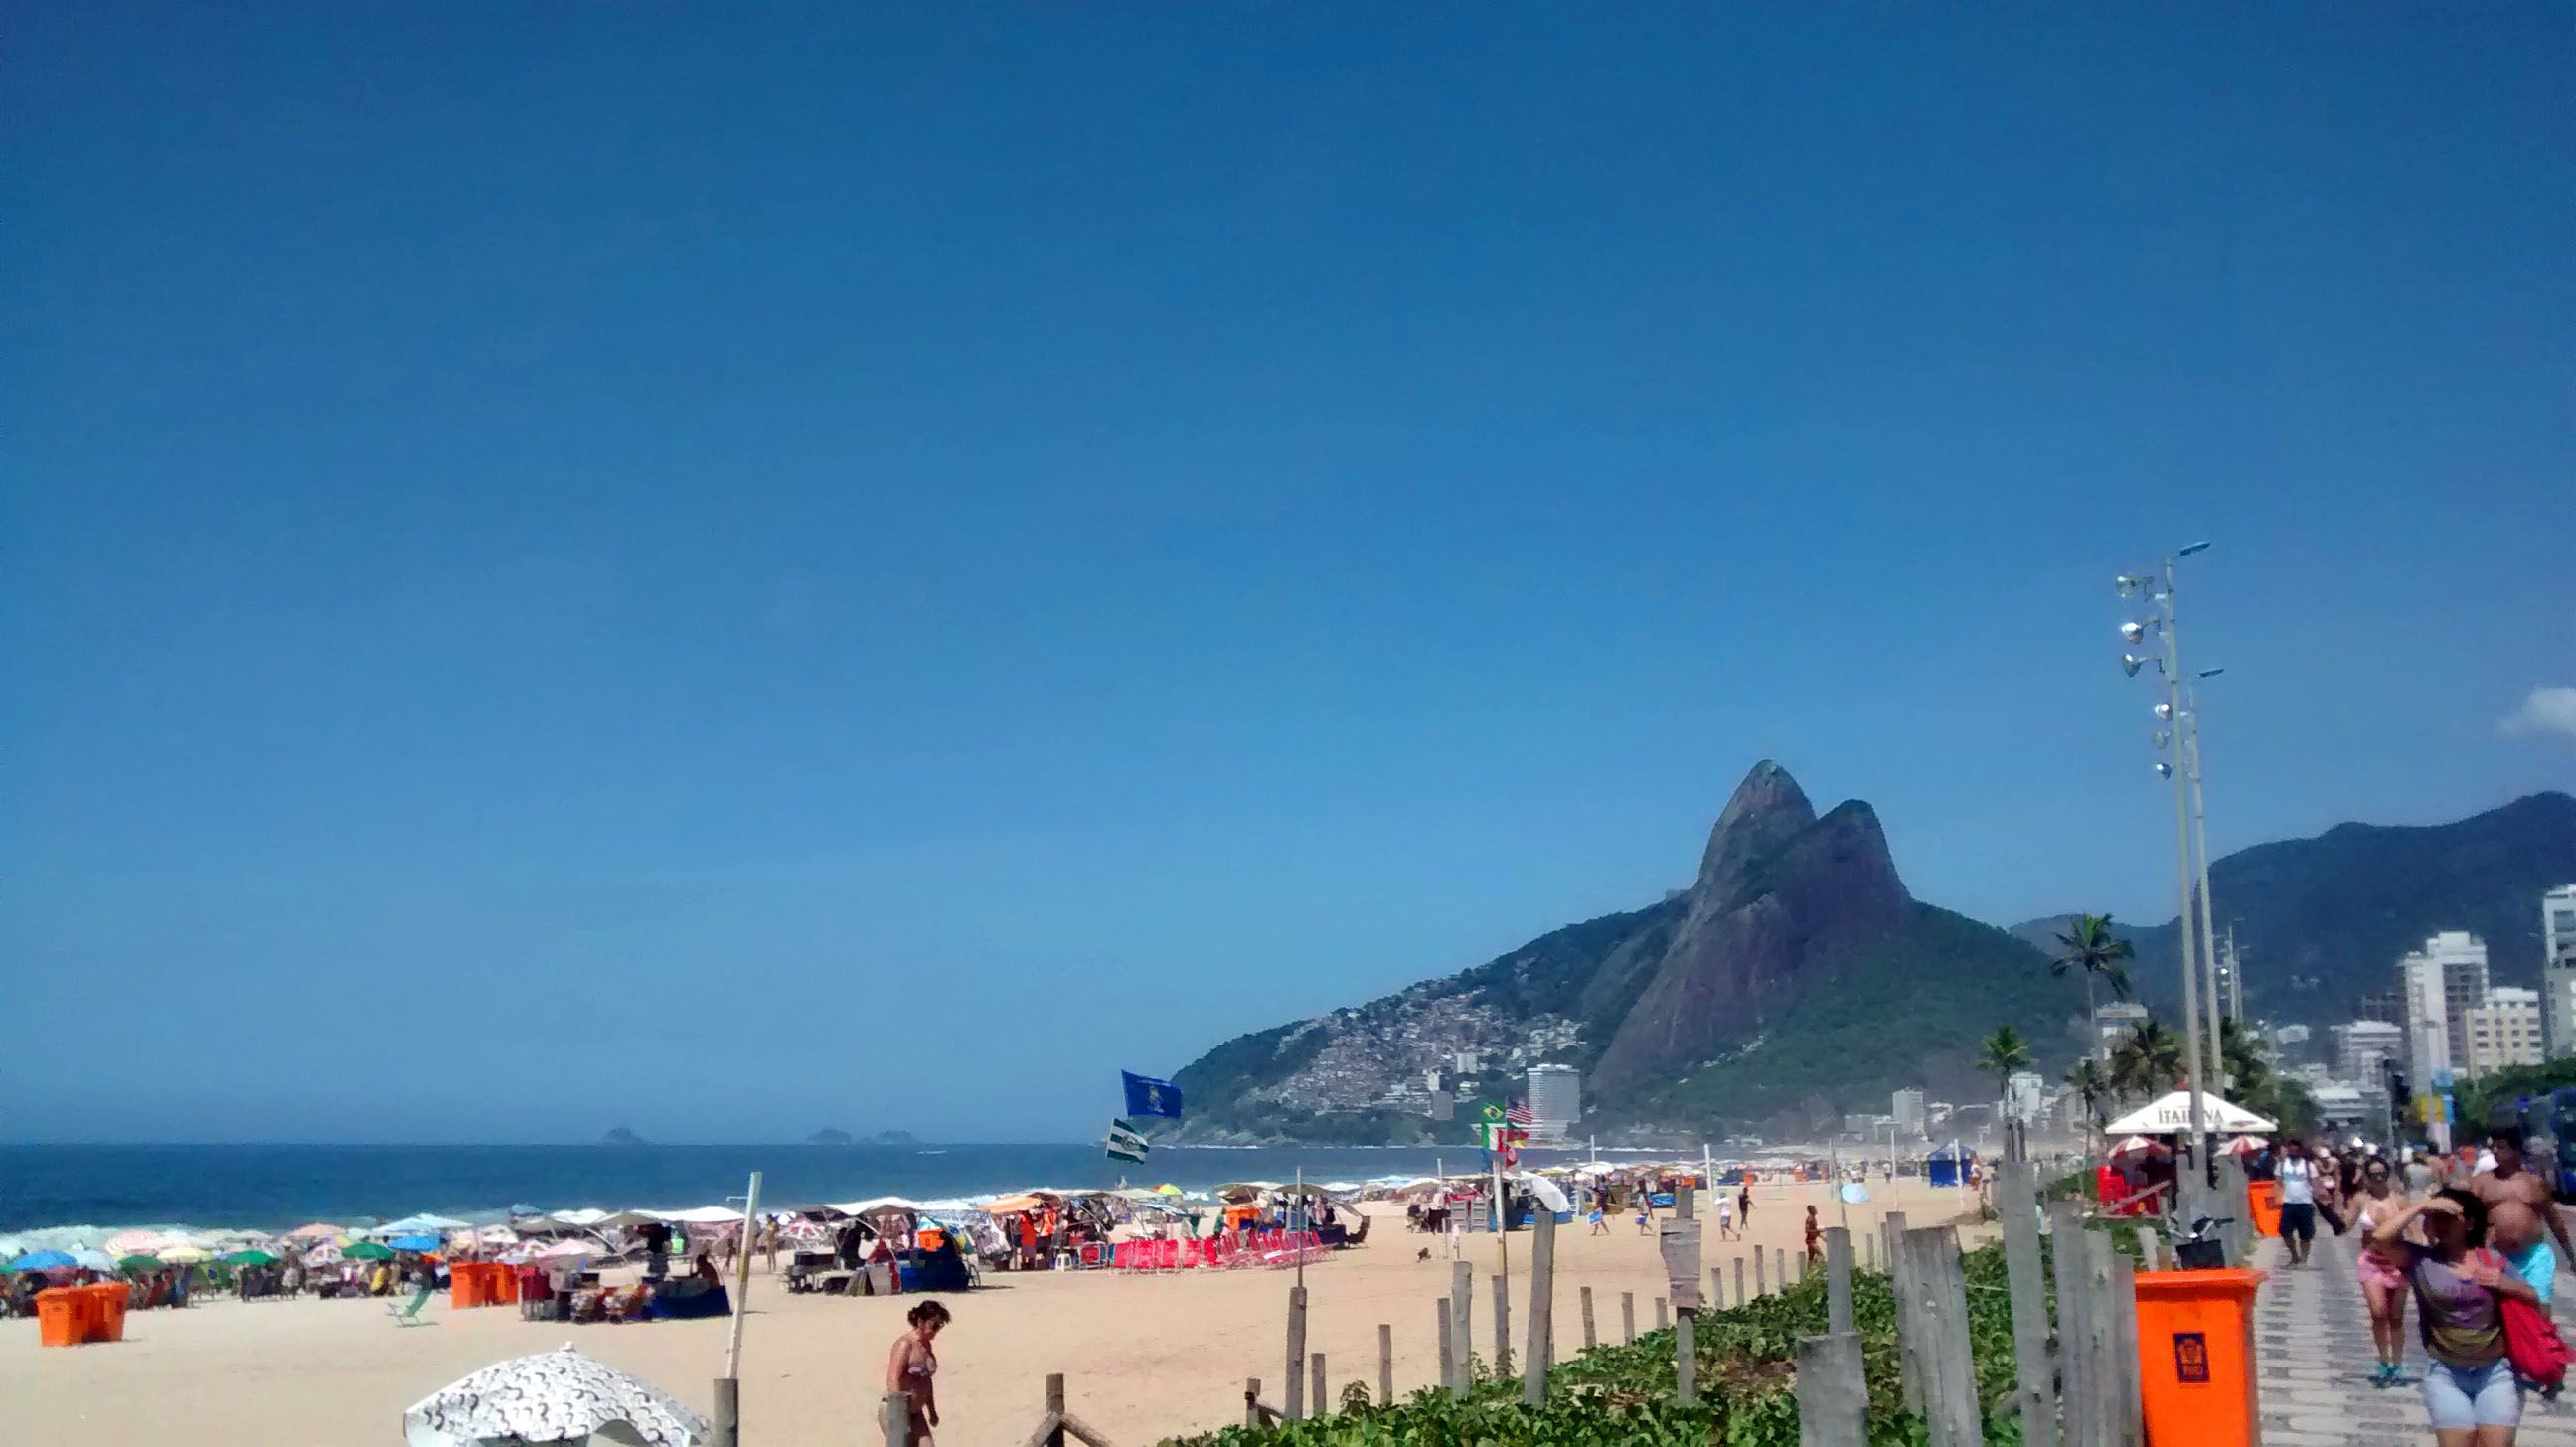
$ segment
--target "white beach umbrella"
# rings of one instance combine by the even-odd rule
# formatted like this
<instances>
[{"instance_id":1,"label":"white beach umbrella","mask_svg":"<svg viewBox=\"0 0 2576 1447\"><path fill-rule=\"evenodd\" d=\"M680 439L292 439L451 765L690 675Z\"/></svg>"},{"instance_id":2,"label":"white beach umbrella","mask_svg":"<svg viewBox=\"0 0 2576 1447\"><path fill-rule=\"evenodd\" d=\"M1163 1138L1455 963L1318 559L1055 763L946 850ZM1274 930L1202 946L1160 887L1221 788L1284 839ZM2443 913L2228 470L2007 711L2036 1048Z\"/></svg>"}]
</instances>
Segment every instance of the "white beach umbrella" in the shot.
<instances>
[{"instance_id":1,"label":"white beach umbrella","mask_svg":"<svg viewBox=\"0 0 2576 1447\"><path fill-rule=\"evenodd\" d=\"M708 1422L652 1386L582 1355L569 1344L559 1350L514 1359L481 1369L415 1405L403 1416L407 1447L521 1447L525 1444L560 1443L620 1444L624 1447L695 1447L711 1436Z\"/></svg>"}]
</instances>

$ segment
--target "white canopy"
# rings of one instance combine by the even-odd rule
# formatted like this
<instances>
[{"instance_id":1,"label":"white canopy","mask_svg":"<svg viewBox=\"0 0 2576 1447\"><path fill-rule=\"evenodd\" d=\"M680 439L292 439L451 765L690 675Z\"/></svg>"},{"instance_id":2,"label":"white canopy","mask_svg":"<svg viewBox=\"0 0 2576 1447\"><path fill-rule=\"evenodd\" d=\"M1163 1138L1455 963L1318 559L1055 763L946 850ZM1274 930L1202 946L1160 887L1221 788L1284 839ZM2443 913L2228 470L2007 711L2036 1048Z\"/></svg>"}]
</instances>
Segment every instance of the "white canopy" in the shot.
<instances>
[{"instance_id":1,"label":"white canopy","mask_svg":"<svg viewBox=\"0 0 2576 1447\"><path fill-rule=\"evenodd\" d=\"M2103 1129L2110 1135L2143 1134L2158 1135L2188 1132L2190 1128L2190 1093L2178 1090L2112 1121ZM2204 1090L2202 1100L2205 1126L2223 1135L2270 1132L2276 1124Z\"/></svg>"},{"instance_id":2,"label":"white canopy","mask_svg":"<svg viewBox=\"0 0 2576 1447\"><path fill-rule=\"evenodd\" d=\"M686 1224L709 1224L740 1223L743 1217L742 1210L722 1206L711 1205L672 1211L656 1211L648 1213L666 1222Z\"/></svg>"},{"instance_id":3,"label":"white canopy","mask_svg":"<svg viewBox=\"0 0 2576 1447\"><path fill-rule=\"evenodd\" d=\"M434 1234L468 1228L469 1222L426 1213L386 1223L371 1229L368 1234L385 1237L419 1234Z\"/></svg>"},{"instance_id":4,"label":"white canopy","mask_svg":"<svg viewBox=\"0 0 2576 1447\"><path fill-rule=\"evenodd\" d=\"M1555 1181L1547 1177L1529 1173L1521 1173L1512 1178L1526 1186L1537 1199L1550 1211L1556 1213L1570 1213L1574 1207L1562 1187Z\"/></svg>"},{"instance_id":5,"label":"white canopy","mask_svg":"<svg viewBox=\"0 0 2576 1447\"><path fill-rule=\"evenodd\" d=\"M513 1359L481 1369L415 1405L403 1417L407 1447L511 1447L549 1443L612 1443L627 1447L694 1447L710 1438L710 1425L683 1405L645 1383L580 1354L568 1344L560 1350Z\"/></svg>"},{"instance_id":6,"label":"white canopy","mask_svg":"<svg viewBox=\"0 0 2576 1447\"><path fill-rule=\"evenodd\" d=\"M887 1209L919 1213L932 1208L930 1204L899 1196L890 1195L843 1203L825 1203L828 1209L845 1215L856 1216Z\"/></svg>"}]
</instances>

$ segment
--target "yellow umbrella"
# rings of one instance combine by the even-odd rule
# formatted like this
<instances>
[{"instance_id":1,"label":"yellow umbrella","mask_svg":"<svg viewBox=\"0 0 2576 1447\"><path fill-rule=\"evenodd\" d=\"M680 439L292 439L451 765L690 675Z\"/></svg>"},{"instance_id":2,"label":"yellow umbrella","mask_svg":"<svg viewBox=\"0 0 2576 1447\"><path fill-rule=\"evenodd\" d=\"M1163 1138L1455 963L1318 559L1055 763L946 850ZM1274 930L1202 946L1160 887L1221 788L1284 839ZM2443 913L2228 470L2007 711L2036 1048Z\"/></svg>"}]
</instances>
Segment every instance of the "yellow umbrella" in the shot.
<instances>
[{"instance_id":1,"label":"yellow umbrella","mask_svg":"<svg viewBox=\"0 0 2576 1447\"><path fill-rule=\"evenodd\" d=\"M1167 1182L1153 1189L1157 1195L1179 1196L1185 1193L1175 1185Z\"/></svg>"}]
</instances>

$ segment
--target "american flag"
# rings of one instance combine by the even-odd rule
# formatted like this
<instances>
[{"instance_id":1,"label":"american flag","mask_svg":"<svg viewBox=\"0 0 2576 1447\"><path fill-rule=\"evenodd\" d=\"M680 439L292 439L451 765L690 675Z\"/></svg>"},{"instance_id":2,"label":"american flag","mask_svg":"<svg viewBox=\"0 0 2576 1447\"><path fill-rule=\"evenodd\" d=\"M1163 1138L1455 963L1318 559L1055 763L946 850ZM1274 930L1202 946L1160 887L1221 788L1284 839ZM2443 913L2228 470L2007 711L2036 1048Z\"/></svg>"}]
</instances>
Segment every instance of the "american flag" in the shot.
<instances>
[{"instance_id":1,"label":"american flag","mask_svg":"<svg viewBox=\"0 0 2576 1447\"><path fill-rule=\"evenodd\" d=\"M1533 1115L1524 1101L1513 1101L1506 1106L1506 1119L1509 1124L1516 1127L1529 1127L1533 1122Z\"/></svg>"}]
</instances>

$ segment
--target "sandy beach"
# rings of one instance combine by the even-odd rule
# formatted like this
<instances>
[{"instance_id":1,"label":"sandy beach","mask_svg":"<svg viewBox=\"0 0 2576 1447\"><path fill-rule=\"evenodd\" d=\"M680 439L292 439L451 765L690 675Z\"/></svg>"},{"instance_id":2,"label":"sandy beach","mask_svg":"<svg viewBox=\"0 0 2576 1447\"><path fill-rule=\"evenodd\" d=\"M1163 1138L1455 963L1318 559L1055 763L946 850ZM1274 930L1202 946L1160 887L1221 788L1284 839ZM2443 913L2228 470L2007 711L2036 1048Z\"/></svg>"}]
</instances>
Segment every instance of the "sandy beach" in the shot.
<instances>
[{"instance_id":1,"label":"sandy beach","mask_svg":"<svg viewBox=\"0 0 2576 1447\"><path fill-rule=\"evenodd\" d=\"M479 1366L566 1343L653 1382L704 1412L725 1351L727 1320L581 1326L525 1322L509 1307L451 1312L439 1298L420 1327L397 1327L380 1301L209 1302L185 1311L134 1313L124 1344L40 1350L33 1322L0 1322L0 1396L14 1441L134 1445L167 1440L177 1426L206 1447L337 1447L398 1440L403 1409ZM1019 1444L1038 1416L1045 1374L1066 1373L1070 1408L1122 1445L1239 1421L1243 1379L1258 1376L1273 1401L1283 1371L1287 1272L1239 1271L1128 1279L1109 1273L992 1274L984 1291L946 1298L957 1318L940 1342L943 1445ZM788 1295L755 1267L741 1391L747 1447L843 1447L877 1440L871 1421L887 1352L914 1297L851 1299ZM1392 1323L1397 1391L1408 1392L1436 1376L1435 1301L1446 1292L1450 1271L1437 1239L1406 1233L1401 1213L1378 1222L1368 1243L1308 1269L1310 1350L1325 1352L1334 1393L1354 1379L1375 1383L1378 1323ZM1649 1329L1661 1274L1653 1240L1623 1218L1597 1237L1580 1220L1559 1232L1557 1339L1561 1355L1580 1348L1577 1289L1592 1286L1602 1338L1617 1339L1619 1292L1637 1292L1640 1330ZM1711 1242L1711 1265L1753 1244L1797 1253L1804 1206L1813 1201L1829 1226L1837 1214L1824 1184L1758 1186L1748 1243ZM1903 1181L1848 1211L1856 1235L1891 1209L1922 1225L1967 1210L1966 1194ZM1498 1261L1495 1237L1464 1237L1478 1273L1474 1348L1489 1357L1491 1313L1484 1283ZM1528 1232L1510 1237L1516 1337L1525 1321Z\"/></svg>"}]
</instances>

